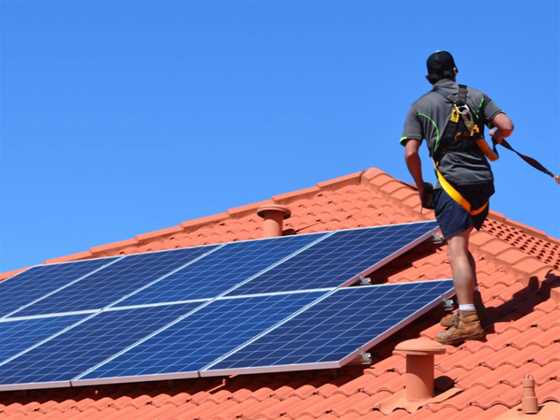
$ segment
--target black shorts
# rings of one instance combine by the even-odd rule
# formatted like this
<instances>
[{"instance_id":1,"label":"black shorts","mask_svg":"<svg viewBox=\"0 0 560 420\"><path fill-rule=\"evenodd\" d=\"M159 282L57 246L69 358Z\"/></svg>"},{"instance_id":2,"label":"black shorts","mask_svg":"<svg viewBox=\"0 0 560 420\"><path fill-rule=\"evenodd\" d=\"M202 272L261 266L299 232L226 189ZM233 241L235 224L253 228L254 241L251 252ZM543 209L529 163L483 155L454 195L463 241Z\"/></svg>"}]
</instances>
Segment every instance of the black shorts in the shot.
<instances>
[{"instance_id":1,"label":"black shorts","mask_svg":"<svg viewBox=\"0 0 560 420\"><path fill-rule=\"evenodd\" d=\"M443 234L446 239L473 227L479 230L487 217L489 210L489 206L479 214L475 216L471 216L463 207L456 202L442 189L440 188L434 190L434 208L437 221ZM479 208L487 202L494 191L492 184L479 185L457 188L461 193L471 204L472 208Z\"/></svg>"}]
</instances>

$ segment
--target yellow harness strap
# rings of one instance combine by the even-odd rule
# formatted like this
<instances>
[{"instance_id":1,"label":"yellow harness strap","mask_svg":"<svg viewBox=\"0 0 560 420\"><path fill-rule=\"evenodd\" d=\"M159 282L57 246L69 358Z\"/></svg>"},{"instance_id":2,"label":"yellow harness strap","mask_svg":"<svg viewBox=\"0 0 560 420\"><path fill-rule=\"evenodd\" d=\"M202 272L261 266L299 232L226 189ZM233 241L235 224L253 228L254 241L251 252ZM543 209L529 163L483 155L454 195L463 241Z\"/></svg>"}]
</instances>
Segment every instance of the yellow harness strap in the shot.
<instances>
[{"instance_id":1,"label":"yellow harness strap","mask_svg":"<svg viewBox=\"0 0 560 420\"><path fill-rule=\"evenodd\" d=\"M439 183L446 193L456 202L468 212L471 216L475 216L483 212L488 206L488 200L484 205L477 209L472 210L471 205L459 192L448 182L437 168L436 165L435 169Z\"/></svg>"},{"instance_id":2,"label":"yellow harness strap","mask_svg":"<svg viewBox=\"0 0 560 420\"><path fill-rule=\"evenodd\" d=\"M484 138L481 137L476 140L476 143L484 155L491 161L495 161L498 159L498 155L490 148L488 144L484 139Z\"/></svg>"}]
</instances>

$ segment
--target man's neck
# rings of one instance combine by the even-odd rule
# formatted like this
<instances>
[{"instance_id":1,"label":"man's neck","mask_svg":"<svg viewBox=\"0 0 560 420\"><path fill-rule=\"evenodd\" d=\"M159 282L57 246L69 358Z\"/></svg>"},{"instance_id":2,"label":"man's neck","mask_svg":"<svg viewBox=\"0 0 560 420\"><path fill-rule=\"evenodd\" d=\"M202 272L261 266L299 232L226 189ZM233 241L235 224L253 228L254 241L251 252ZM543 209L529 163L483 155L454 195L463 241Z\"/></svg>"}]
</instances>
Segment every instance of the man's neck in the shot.
<instances>
[{"instance_id":1,"label":"man's neck","mask_svg":"<svg viewBox=\"0 0 560 420\"><path fill-rule=\"evenodd\" d=\"M451 84L457 83L455 79L451 79L445 78L443 79L441 79L438 81L433 85L434 87L442 85Z\"/></svg>"},{"instance_id":2,"label":"man's neck","mask_svg":"<svg viewBox=\"0 0 560 420\"><path fill-rule=\"evenodd\" d=\"M451 89L455 88L457 84L455 80L449 79L440 79L439 81L434 84L433 83L432 91L434 91L444 89Z\"/></svg>"}]
</instances>

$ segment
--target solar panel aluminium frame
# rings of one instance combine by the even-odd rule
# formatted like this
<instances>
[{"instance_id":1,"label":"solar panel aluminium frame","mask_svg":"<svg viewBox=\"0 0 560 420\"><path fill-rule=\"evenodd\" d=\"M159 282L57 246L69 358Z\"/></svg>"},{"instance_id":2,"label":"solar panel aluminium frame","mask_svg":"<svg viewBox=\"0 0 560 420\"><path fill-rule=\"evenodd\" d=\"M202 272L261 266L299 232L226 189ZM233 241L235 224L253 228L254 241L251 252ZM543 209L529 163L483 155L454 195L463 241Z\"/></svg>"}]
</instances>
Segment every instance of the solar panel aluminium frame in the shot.
<instances>
[{"instance_id":1,"label":"solar panel aluminium frame","mask_svg":"<svg viewBox=\"0 0 560 420\"><path fill-rule=\"evenodd\" d=\"M445 300L450 298L456 293L452 287L448 292L441 295L430 302L403 320L354 350L346 356L338 361L334 362L322 362L299 364L289 364L273 366L268 366L241 368L233 368L212 370L212 367L233 354L246 347L273 330L278 328L297 316L300 312L283 320L270 329L264 334L255 337L205 366L199 371L200 377L230 376L244 374L273 373L278 372L329 369L336 369L344 366L357 358L362 354L371 348L419 318ZM321 300L337 292L343 292L344 288L338 287L333 292L324 296ZM379 287L387 287L386 283L381 285L361 286L370 288ZM407 282L407 284L426 283L425 279L424 281ZM428 280L435 281L451 280L451 279ZM314 304L318 303L319 299L312 303Z\"/></svg>"},{"instance_id":2,"label":"solar panel aluminium frame","mask_svg":"<svg viewBox=\"0 0 560 420\"><path fill-rule=\"evenodd\" d=\"M292 295L313 292L324 292L324 293L277 323L259 333L248 341L253 341L255 337L259 338L275 328L278 324L282 324L286 321L299 314L326 298L338 289L335 288L321 288L319 289L312 289L263 293L247 295L222 296L209 300L173 321L157 330L128 347L116 353L105 360L86 370L71 380L70 381L72 387L83 386L154 381L167 380L197 378L201 377L199 370L154 374L150 374L89 379L81 379L85 376L94 371L98 368L146 341L163 331L178 323L215 302L219 300L228 300L243 299L251 297L282 295ZM131 307L124 307L122 308L112 308L111 310L129 309ZM165 306L166 304L159 303L151 306Z\"/></svg>"}]
</instances>

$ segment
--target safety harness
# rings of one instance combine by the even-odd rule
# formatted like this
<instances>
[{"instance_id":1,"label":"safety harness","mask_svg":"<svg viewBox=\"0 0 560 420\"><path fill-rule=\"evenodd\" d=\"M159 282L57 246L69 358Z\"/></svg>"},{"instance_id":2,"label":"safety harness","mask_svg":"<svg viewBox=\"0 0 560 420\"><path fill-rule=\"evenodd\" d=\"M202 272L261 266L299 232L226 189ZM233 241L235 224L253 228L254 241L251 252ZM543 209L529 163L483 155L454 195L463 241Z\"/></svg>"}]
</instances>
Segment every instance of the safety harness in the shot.
<instances>
[{"instance_id":1,"label":"safety harness","mask_svg":"<svg viewBox=\"0 0 560 420\"><path fill-rule=\"evenodd\" d=\"M471 215L475 216L482 213L488 206L488 201L478 208L473 208L470 202L450 183L445 178L439 169L439 164L444 155L450 151L454 151L482 153L490 160L495 161L498 157L496 151L491 149L483 138L479 125L473 117L472 112L467 103L467 86L460 84L456 101L443 95L446 100L452 101L451 113L448 122L440 139L435 143L432 155L435 170L437 178L441 186L448 195Z\"/></svg>"}]
</instances>

